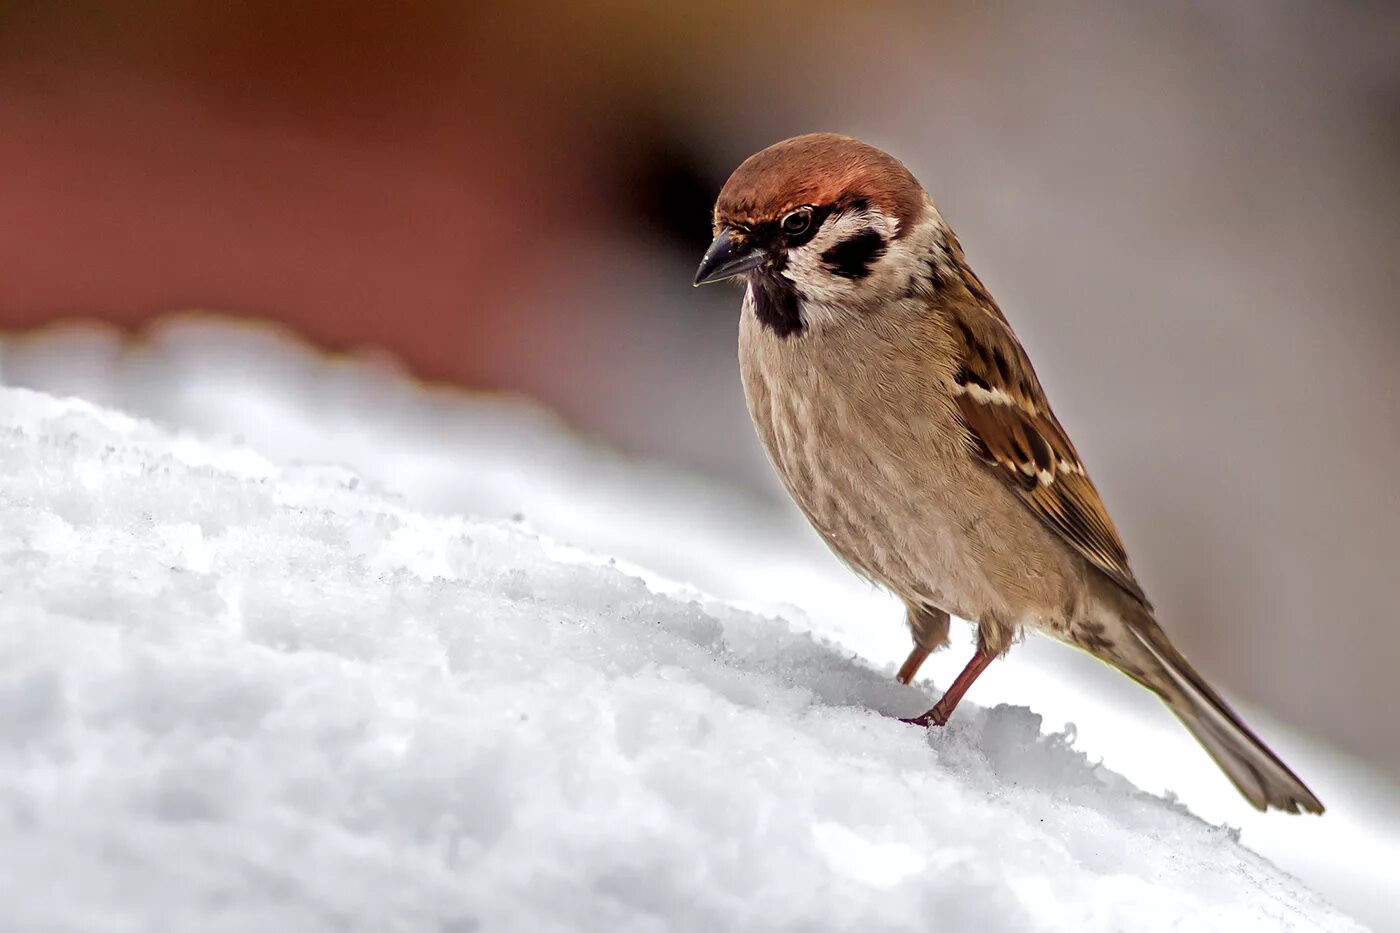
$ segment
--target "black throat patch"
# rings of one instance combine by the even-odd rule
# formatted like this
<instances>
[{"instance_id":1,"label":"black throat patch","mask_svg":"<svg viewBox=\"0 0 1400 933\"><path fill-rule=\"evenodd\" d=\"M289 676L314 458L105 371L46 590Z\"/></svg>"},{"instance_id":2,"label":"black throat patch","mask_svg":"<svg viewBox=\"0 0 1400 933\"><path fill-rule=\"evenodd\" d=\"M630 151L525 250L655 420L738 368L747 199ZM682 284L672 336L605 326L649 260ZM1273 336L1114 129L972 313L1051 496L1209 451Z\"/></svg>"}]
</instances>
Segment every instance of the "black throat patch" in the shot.
<instances>
[{"instance_id":1,"label":"black throat patch","mask_svg":"<svg viewBox=\"0 0 1400 933\"><path fill-rule=\"evenodd\" d=\"M779 269L769 268L752 274L749 278L749 284L753 297L755 314L761 324L780 338L799 336L805 328L801 313L801 297L791 281L779 274Z\"/></svg>"}]
</instances>

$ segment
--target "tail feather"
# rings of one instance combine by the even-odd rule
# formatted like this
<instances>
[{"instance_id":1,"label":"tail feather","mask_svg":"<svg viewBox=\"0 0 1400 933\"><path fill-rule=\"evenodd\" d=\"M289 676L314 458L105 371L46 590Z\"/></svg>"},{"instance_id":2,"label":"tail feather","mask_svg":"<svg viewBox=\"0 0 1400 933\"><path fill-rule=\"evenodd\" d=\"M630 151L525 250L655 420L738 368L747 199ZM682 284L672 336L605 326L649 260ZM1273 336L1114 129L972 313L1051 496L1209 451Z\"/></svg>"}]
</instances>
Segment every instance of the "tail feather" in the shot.
<instances>
[{"instance_id":1,"label":"tail feather","mask_svg":"<svg viewBox=\"0 0 1400 933\"><path fill-rule=\"evenodd\" d=\"M1125 627L1150 658L1154 660L1174 689L1165 690L1156 685L1149 684L1206 750L1248 801L1260 811L1272 807L1295 814L1301 810L1321 814L1325 808L1314 794L1263 742L1210 686L1171 643L1153 619L1129 620Z\"/></svg>"}]
</instances>

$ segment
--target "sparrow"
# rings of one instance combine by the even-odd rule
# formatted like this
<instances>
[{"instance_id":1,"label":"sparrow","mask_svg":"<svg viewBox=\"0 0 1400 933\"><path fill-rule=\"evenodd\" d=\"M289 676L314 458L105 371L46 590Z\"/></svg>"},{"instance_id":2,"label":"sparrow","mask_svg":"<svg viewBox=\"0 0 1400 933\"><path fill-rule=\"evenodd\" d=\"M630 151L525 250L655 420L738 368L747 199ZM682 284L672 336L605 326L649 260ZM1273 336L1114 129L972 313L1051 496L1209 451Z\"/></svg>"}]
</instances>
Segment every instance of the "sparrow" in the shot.
<instances>
[{"instance_id":1,"label":"sparrow","mask_svg":"<svg viewBox=\"0 0 1400 933\"><path fill-rule=\"evenodd\" d=\"M750 156L727 179L713 211L714 238L697 271L695 285L741 277L743 289L738 358L748 410L772 466L795 503L832 550L857 573L889 589L904 602L914 646L897 677L909 684L929 654L947 644L951 615L976 625L976 651L933 708L908 723L944 725L977 676L1030 628L1090 653L1157 695L1201 744L1248 801L1258 809L1323 812L1319 799L1248 727L1167 638L1132 571L1122 542L1080 457L1051 409L1026 352L926 191L903 164L876 147L847 136L818 132L785 140Z\"/></svg>"}]
</instances>

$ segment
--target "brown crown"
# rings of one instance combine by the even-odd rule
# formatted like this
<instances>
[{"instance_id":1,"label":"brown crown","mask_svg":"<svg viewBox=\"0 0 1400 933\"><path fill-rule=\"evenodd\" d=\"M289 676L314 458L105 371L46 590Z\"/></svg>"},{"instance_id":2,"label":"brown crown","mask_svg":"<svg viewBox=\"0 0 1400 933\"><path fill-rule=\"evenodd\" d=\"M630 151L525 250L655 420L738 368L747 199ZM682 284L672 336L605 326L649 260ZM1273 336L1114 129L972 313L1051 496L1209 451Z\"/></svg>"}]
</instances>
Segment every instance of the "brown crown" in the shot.
<instances>
[{"instance_id":1,"label":"brown crown","mask_svg":"<svg viewBox=\"0 0 1400 933\"><path fill-rule=\"evenodd\" d=\"M898 220L902 234L922 212L925 199L922 187L904 165L885 152L854 138L830 133L813 133L787 139L750 156L733 172L720 193L715 208L715 229L727 224L754 225L770 221L801 205L832 205L840 207L864 200L872 207Z\"/></svg>"}]
</instances>

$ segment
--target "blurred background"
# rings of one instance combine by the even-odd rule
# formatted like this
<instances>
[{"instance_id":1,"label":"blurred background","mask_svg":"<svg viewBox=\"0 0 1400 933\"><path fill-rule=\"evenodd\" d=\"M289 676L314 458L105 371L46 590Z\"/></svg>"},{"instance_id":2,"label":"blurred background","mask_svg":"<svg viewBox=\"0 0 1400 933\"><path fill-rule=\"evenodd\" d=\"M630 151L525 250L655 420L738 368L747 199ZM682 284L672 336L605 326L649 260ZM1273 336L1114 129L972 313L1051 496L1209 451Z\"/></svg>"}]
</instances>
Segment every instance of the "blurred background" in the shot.
<instances>
[{"instance_id":1,"label":"blurred background","mask_svg":"<svg viewBox=\"0 0 1400 933\"><path fill-rule=\"evenodd\" d=\"M890 3L404 2L0 0L0 310L5 382L81 393L87 374L25 347L142 336L170 313L199 308L249 322L270 322L328 351L395 360L418 378L533 397L602 442L779 497L743 412L734 357L738 291L688 284L709 236L709 206L728 173L747 154L795 132L833 130L859 135L899 155L929 187L1024 341L1121 528L1138 573L1180 645L1227 690L1400 776L1400 614L1393 588L1400 562L1400 98L1400 5L1389 3ZM246 380L259 379L256 359L243 357Z\"/></svg>"}]
</instances>

